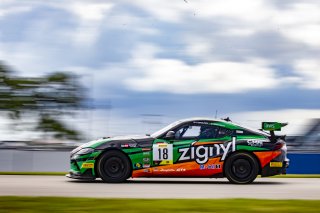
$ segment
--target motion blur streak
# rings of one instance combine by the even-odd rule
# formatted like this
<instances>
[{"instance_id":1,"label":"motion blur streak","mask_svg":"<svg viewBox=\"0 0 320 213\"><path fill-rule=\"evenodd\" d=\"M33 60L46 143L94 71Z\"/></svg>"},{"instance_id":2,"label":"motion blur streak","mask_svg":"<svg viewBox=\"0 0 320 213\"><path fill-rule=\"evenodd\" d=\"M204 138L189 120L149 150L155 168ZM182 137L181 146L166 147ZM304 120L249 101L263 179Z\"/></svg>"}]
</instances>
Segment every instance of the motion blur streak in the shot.
<instances>
[{"instance_id":1,"label":"motion blur streak","mask_svg":"<svg viewBox=\"0 0 320 213\"><path fill-rule=\"evenodd\" d=\"M229 184L227 180L223 179L218 180L212 179L198 179L194 178L188 179L168 179L164 178L158 179L157 178L147 179L146 178L129 180L128 183L118 184L106 184L100 181L91 182L71 181L66 181L65 177L53 176L0 176L0 195L11 195L44 196L92 197L119 198L214 198L238 198L295 199L320 199L320 178L299 179L293 178L290 179L286 178L281 179L273 178L258 178L255 183L245 186Z\"/></svg>"}]
</instances>

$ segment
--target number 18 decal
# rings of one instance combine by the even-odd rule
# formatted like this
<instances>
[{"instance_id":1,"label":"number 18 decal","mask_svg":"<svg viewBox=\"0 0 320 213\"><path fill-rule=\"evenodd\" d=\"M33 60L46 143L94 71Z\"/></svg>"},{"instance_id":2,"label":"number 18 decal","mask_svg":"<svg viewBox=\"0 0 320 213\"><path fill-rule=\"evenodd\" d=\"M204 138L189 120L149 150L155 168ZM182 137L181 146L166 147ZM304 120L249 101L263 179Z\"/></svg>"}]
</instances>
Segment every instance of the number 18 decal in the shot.
<instances>
[{"instance_id":1,"label":"number 18 decal","mask_svg":"<svg viewBox=\"0 0 320 213\"><path fill-rule=\"evenodd\" d=\"M161 143L159 144L154 144L153 147L153 161L161 161L160 165L171 164L173 164L173 148L172 144Z\"/></svg>"}]
</instances>

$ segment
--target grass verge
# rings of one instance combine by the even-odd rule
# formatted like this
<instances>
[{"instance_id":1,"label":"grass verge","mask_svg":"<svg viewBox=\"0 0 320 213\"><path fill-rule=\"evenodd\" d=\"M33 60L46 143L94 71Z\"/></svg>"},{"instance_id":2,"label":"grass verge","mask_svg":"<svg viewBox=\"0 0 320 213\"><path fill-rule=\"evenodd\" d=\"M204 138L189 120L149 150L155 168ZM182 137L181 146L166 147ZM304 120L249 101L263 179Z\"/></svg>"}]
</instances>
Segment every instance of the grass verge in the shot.
<instances>
[{"instance_id":1,"label":"grass verge","mask_svg":"<svg viewBox=\"0 0 320 213\"><path fill-rule=\"evenodd\" d=\"M296 212L302 212L306 213L313 212L319 212L320 206L320 201L316 200L312 201L308 200L268 200L246 199L175 199L171 200L159 199L106 199L84 198L32 197L0 197L0 213L9 212L21 212L25 213L34 212L108 212L123 212L127 213L146 212L160 213L167 212L172 212L176 213L181 212L222 212L226 213L233 212L241 213L266 212L279 212L283 213Z\"/></svg>"}]
</instances>

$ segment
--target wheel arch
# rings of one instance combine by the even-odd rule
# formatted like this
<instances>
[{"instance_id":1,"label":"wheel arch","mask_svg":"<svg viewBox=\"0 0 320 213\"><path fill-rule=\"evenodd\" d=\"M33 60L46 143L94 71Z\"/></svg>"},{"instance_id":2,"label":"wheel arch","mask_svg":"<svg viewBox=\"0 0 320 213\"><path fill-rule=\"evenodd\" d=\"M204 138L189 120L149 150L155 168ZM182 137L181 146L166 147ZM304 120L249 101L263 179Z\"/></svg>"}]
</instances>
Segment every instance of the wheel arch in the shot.
<instances>
[{"instance_id":1,"label":"wheel arch","mask_svg":"<svg viewBox=\"0 0 320 213\"><path fill-rule=\"evenodd\" d=\"M130 167L131 175L129 176L132 176L133 169L132 164L132 162L130 158L127 153L123 152L121 149L114 147L109 147L105 149L104 149L96 159L95 161L94 168L96 177L100 177L100 175L97 168L98 163L102 156L106 153L110 151L118 151L124 154L129 161L130 163Z\"/></svg>"},{"instance_id":2,"label":"wheel arch","mask_svg":"<svg viewBox=\"0 0 320 213\"><path fill-rule=\"evenodd\" d=\"M254 153L249 151L243 150L239 150L232 152L227 155L224 161L223 166L223 176L226 177L225 172L226 171L225 168L226 163L229 158L230 157L235 154L242 153L248 154L254 158L255 158L258 163L259 169L258 174L261 174L262 169L260 160L259 159Z\"/></svg>"}]
</instances>

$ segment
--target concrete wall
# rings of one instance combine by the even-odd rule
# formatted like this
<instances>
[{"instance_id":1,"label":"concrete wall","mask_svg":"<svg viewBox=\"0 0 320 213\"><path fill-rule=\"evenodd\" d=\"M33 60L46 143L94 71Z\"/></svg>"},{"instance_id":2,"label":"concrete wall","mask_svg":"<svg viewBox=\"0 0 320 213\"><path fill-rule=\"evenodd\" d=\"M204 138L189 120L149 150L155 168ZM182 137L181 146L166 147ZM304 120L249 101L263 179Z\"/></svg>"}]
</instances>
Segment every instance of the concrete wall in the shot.
<instances>
[{"instance_id":1,"label":"concrete wall","mask_svg":"<svg viewBox=\"0 0 320 213\"><path fill-rule=\"evenodd\" d=\"M64 151L35 151L13 150L0 150L0 171L37 171L56 172L54 171L61 172L68 171L70 162L69 158L70 156L70 152Z\"/></svg>"},{"instance_id":2,"label":"concrete wall","mask_svg":"<svg viewBox=\"0 0 320 213\"><path fill-rule=\"evenodd\" d=\"M64 172L69 170L69 159L70 153L67 151L34 151L12 150L0 150L0 171L36 171L59 172ZM288 170L287 169L288 174L320 174L320 154L301 154L296 153L294 154L289 154L288 157L290 160L290 166Z\"/></svg>"}]
</instances>

